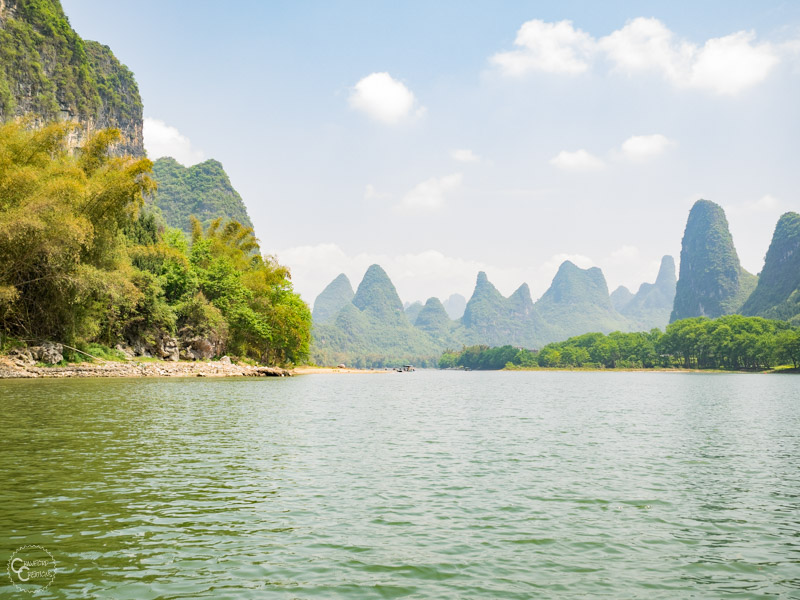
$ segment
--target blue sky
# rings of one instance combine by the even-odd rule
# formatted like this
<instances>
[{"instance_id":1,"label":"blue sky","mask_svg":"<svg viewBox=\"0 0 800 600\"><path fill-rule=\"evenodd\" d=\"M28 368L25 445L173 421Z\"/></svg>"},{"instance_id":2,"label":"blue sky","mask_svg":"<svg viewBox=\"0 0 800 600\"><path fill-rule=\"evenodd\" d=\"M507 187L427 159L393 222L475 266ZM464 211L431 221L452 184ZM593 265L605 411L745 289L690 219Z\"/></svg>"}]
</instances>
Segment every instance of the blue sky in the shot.
<instances>
[{"instance_id":1,"label":"blue sky","mask_svg":"<svg viewBox=\"0 0 800 600\"><path fill-rule=\"evenodd\" d=\"M479 268L506 294L527 281L535 297L543 292L563 259L602 267L611 288L654 280L661 255L678 253L688 210L696 199L705 197L725 206L740 257L748 270L759 271L778 215L800 208L800 110L800 2L215 2L62 0L73 26L83 37L105 42L136 76L144 102L149 154L171 154L186 164L213 157L221 161L244 198L263 247L291 267L296 287L310 303L327 282L344 270L356 285L369 263L381 262L407 301L459 292L469 296Z\"/></svg>"}]
</instances>

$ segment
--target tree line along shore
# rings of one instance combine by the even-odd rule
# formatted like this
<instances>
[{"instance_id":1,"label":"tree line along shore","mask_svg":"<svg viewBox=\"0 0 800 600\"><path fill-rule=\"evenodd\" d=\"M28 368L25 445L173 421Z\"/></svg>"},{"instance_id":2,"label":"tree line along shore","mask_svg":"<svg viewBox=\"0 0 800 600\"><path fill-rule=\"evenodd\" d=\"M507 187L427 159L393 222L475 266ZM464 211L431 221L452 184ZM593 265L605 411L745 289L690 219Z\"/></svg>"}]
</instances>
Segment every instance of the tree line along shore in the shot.
<instances>
[{"instance_id":1,"label":"tree line along shore","mask_svg":"<svg viewBox=\"0 0 800 600\"><path fill-rule=\"evenodd\" d=\"M440 357L438 368L456 368L480 370L554 368L579 369L676 369L761 371L784 367L797 371L800 361L800 328L793 327L784 321L736 315L728 315L714 319L699 317L672 322L664 332L656 328L648 332L622 333L589 333L547 345L538 351L510 346L493 347L478 345L463 348L459 351L447 351Z\"/></svg>"}]
</instances>

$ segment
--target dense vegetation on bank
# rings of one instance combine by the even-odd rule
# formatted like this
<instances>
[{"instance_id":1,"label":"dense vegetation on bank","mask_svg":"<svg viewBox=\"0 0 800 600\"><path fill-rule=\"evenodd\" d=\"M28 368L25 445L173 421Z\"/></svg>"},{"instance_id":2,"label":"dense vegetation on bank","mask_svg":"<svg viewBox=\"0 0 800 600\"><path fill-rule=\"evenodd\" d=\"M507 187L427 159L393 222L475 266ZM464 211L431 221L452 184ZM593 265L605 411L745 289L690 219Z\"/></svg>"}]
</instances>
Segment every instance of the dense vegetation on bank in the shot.
<instances>
[{"instance_id":1,"label":"dense vegetation on bank","mask_svg":"<svg viewBox=\"0 0 800 600\"><path fill-rule=\"evenodd\" d=\"M704 317L686 319L669 324L664 333L655 328L649 332L624 333L614 332L610 334L590 333L570 338L565 341L546 345L538 352L506 346L495 348L476 346L465 348L459 352L449 351L443 354L439 362L440 368L499 369L506 367L623 368L667 368L676 367L706 369L767 369L777 365L790 364L796 368L800 365L800 328L793 328L787 322L736 315L729 315L712 320Z\"/></svg>"},{"instance_id":2,"label":"dense vegetation on bank","mask_svg":"<svg viewBox=\"0 0 800 600\"><path fill-rule=\"evenodd\" d=\"M229 353L271 363L299 362L307 358L310 342L311 317L309 309L292 288L288 270L270 257L262 256L252 229L234 221L213 220L205 229L195 220L190 239L178 229L160 226L154 215L143 209L144 197L154 191L150 160L109 156L109 146L120 138L116 130L104 130L92 136L80 151L69 152L66 141L74 125L55 122L36 130L17 120L0 126L0 332L4 337L33 342L51 340L76 345L97 342L111 347L121 342L136 347L158 347L167 338L205 340L215 354Z\"/></svg>"}]
</instances>

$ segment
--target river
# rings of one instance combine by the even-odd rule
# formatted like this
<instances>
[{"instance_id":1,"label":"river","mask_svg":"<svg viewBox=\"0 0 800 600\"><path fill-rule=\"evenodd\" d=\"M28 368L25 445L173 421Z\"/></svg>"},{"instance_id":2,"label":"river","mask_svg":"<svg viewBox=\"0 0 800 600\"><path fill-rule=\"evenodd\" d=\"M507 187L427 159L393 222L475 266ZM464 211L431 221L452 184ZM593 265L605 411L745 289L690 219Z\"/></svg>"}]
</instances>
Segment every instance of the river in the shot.
<instances>
[{"instance_id":1,"label":"river","mask_svg":"<svg viewBox=\"0 0 800 600\"><path fill-rule=\"evenodd\" d=\"M310 375L284 379L96 379L0 381L0 476L0 535L4 566L25 545L45 549L55 563L54 572L37 593L42 598L527 598L800 598L800 380L795 376L679 373L458 372L421 371L380 375ZM17 597L13 573L0 584L0 597Z\"/></svg>"}]
</instances>

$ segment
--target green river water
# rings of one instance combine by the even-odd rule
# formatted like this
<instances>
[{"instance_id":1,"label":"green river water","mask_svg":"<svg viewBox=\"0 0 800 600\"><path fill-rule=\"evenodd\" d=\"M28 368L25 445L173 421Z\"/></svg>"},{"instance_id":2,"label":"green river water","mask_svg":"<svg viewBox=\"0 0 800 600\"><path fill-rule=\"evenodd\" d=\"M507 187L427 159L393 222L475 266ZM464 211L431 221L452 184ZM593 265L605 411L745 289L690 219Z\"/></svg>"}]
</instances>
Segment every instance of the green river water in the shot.
<instances>
[{"instance_id":1,"label":"green river water","mask_svg":"<svg viewBox=\"0 0 800 600\"><path fill-rule=\"evenodd\" d=\"M4 554L0 597L142 599L167 598L666 598L800 598L800 379L794 376L648 373L476 372L418 372L410 374L362 375L311 375L285 379L171 379L0 381L0 550ZM20 552L46 552L56 564L49 579L17 584L9 566Z\"/></svg>"}]
</instances>

